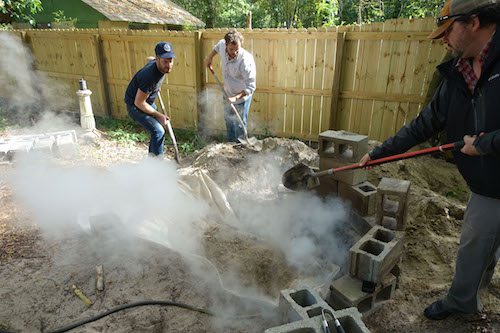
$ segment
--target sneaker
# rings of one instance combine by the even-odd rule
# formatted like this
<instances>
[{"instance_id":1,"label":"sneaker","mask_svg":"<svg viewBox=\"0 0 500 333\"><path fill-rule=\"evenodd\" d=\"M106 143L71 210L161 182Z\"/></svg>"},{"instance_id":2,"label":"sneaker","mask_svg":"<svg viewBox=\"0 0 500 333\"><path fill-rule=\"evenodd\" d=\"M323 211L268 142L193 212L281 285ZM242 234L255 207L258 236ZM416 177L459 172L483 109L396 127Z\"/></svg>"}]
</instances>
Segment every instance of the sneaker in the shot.
<instances>
[{"instance_id":1,"label":"sneaker","mask_svg":"<svg viewBox=\"0 0 500 333\"><path fill-rule=\"evenodd\" d=\"M451 309L447 309L444 305L442 300L438 300L430 305L424 310L424 314L426 318L433 320L442 320L454 313L455 313L459 312Z\"/></svg>"}]
</instances>

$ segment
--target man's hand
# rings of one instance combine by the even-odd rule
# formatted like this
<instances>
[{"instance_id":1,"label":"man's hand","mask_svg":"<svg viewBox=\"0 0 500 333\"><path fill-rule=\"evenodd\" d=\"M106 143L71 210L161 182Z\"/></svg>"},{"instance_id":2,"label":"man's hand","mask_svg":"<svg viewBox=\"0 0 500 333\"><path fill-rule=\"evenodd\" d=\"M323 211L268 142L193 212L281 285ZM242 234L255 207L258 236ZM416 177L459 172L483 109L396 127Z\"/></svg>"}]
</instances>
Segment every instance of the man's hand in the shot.
<instances>
[{"instance_id":1,"label":"man's hand","mask_svg":"<svg viewBox=\"0 0 500 333\"><path fill-rule=\"evenodd\" d=\"M158 113L156 117L162 125L162 126L166 126L167 125L167 121L170 120L169 117L159 112Z\"/></svg>"},{"instance_id":2,"label":"man's hand","mask_svg":"<svg viewBox=\"0 0 500 333\"><path fill-rule=\"evenodd\" d=\"M233 104L237 101L238 97L236 96L232 96L234 97L228 97L227 100L230 104Z\"/></svg>"},{"instance_id":3,"label":"man's hand","mask_svg":"<svg viewBox=\"0 0 500 333\"><path fill-rule=\"evenodd\" d=\"M205 65L208 69L211 65L211 60L207 58L204 58L203 62L204 62Z\"/></svg>"},{"instance_id":4,"label":"man's hand","mask_svg":"<svg viewBox=\"0 0 500 333\"><path fill-rule=\"evenodd\" d=\"M359 163L361 165L359 166L363 166L367 163L372 160L369 154L367 152L361 159ZM372 166L368 166L363 168L364 170L368 170L373 168Z\"/></svg>"},{"instance_id":5,"label":"man's hand","mask_svg":"<svg viewBox=\"0 0 500 333\"><path fill-rule=\"evenodd\" d=\"M459 151L467 155L474 156L480 155L480 154L477 150L473 144L477 137L477 135L473 135L473 136L466 135L463 139L465 144L463 148ZM485 134L483 131L480 135L481 136Z\"/></svg>"}]
</instances>

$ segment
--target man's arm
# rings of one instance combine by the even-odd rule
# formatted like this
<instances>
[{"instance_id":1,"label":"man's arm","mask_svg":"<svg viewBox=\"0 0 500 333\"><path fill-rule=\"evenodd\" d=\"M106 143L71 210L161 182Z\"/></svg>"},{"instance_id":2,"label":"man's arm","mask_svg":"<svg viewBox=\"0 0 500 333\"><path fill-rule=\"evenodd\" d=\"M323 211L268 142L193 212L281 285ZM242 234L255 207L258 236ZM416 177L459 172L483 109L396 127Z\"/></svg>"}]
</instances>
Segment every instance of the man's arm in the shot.
<instances>
[{"instance_id":1,"label":"man's arm","mask_svg":"<svg viewBox=\"0 0 500 333\"><path fill-rule=\"evenodd\" d=\"M424 108L416 118L399 130L397 134L384 141L383 143L361 158L360 163L361 166L365 165L368 161L398 154L405 152L409 149L418 144L423 142L428 139L435 133L444 129L446 118L447 107L445 102L449 98L445 96L446 90L446 80L439 87L430 103Z\"/></svg>"},{"instance_id":2,"label":"man's arm","mask_svg":"<svg viewBox=\"0 0 500 333\"><path fill-rule=\"evenodd\" d=\"M215 50L215 49L204 59L204 63L207 68L210 67L211 64L214 56L217 54L218 54Z\"/></svg>"},{"instance_id":3,"label":"man's arm","mask_svg":"<svg viewBox=\"0 0 500 333\"><path fill-rule=\"evenodd\" d=\"M136 107L137 107L144 112L158 119L160 123L164 126L168 125L167 124L168 117L165 115L157 111L149 104L146 101L149 96L150 95L144 92L140 89L138 89L135 98L134 103Z\"/></svg>"}]
</instances>

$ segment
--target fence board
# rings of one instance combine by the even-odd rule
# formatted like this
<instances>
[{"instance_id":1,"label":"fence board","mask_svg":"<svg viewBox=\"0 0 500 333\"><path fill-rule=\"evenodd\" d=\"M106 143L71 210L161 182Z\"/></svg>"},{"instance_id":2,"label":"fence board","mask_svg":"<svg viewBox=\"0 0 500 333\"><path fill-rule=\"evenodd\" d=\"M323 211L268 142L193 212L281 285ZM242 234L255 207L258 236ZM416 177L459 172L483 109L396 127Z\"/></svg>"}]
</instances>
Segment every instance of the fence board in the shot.
<instances>
[{"instance_id":1,"label":"fence board","mask_svg":"<svg viewBox=\"0 0 500 333\"><path fill-rule=\"evenodd\" d=\"M418 20L393 20L369 25L311 29L242 29L245 40L243 47L254 55L257 68L257 90L253 97L248 121L250 133L263 133L311 140L317 138L318 133L332 127L369 135L373 139L383 140L417 115L423 102L429 80L445 52L439 42L427 40L426 35L435 28L433 19ZM175 127L194 127L198 122L198 100L202 104L200 116L211 130L224 130L222 95L212 76L204 67L201 58L206 57L229 29L209 29L196 32L142 31L96 29L92 30L27 30L13 33L26 35L25 41L31 44L37 69L55 79L66 87L69 96L73 96L79 78L84 77L93 93L92 98L95 113L123 119L128 116L123 102L124 92L133 75L144 66L146 57L153 54L156 43L163 40L171 42L177 55L172 73L168 74L162 88L163 97ZM216 74L222 79L219 55L212 61ZM344 47L336 50L339 37ZM337 50L344 57L337 60ZM337 31L346 31L344 36Z\"/></svg>"}]
</instances>

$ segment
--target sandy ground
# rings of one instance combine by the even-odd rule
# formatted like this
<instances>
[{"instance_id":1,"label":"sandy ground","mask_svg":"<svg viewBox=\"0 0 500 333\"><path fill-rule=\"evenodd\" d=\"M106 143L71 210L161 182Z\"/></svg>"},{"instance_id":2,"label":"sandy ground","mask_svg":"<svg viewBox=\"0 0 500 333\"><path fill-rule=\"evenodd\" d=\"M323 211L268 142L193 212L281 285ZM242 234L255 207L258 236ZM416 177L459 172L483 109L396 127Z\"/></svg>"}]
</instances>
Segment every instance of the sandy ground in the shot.
<instances>
[{"instance_id":1,"label":"sandy ground","mask_svg":"<svg viewBox=\"0 0 500 333\"><path fill-rule=\"evenodd\" d=\"M161 306L145 306L121 311L71 331L80 332L260 332L280 324L276 307L279 291L288 288L300 274L285 259L281 252L257 236L236 230L229 224L207 224L200 242L205 254L223 274L227 266L236 267L236 280L244 287L258 287L258 292L244 296L228 291L232 286L224 275L224 286L213 268L197 257L189 256L154 243L125 236L114 239L114 256L103 255L102 247L88 234L73 230L55 237L46 235L15 195L8 179L14 165L0 165L0 328L25 332L51 331L104 312L120 305L152 299L184 303L218 313L215 317L181 308ZM406 233L407 239L401 266L402 271L396 296L364 321L372 332L500 332L500 275L498 269L489 288L480 294L486 310L478 315L456 316L441 322L427 321L422 314L424 307L445 294L453 275L456 248L468 193L466 185L453 165L442 159L423 157L385 165L370 171L369 180L375 185L384 177L412 180L411 199ZM182 164L205 168L228 197L237 200L242 193L258 188L265 179L262 169L257 168L250 157L271 151L279 153L282 171L301 161L313 165L319 163L315 150L289 140L267 138L263 152L256 152L237 145L223 144L206 148L183 160ZM105 168L119 162L139 161L146 156L145 146L124 146L101 138L92 145L77 145L76 158L57 162L68 167L83 166ZM95 265L103 265L105 273L105 291L97 292L95 288ZM72 285L77 286L94 303L88 309L73 292ZM252 195L268 199L276 194L263 191Z\"/></svg>"}]
</instances>

